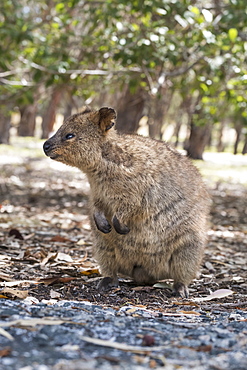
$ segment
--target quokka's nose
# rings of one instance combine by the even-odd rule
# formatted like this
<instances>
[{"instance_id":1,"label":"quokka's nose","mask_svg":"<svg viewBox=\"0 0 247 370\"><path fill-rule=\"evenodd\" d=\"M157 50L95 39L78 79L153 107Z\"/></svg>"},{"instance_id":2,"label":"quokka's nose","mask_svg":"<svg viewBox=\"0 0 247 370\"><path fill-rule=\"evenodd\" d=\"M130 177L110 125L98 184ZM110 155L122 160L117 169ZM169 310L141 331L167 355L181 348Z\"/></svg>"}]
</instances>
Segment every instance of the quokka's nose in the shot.
<instances>
[{"instance_id":1,"label":"quokka's nose","mask_svg":"<svg viewBox=\"0 0 247 370\"><path fill-rule=\"evenodd\" d=\"M46 141L43 145L43 149L46 154L50 149L51 147L51 144L48 142L50 141Z\"/></svg>"}]
</instances>

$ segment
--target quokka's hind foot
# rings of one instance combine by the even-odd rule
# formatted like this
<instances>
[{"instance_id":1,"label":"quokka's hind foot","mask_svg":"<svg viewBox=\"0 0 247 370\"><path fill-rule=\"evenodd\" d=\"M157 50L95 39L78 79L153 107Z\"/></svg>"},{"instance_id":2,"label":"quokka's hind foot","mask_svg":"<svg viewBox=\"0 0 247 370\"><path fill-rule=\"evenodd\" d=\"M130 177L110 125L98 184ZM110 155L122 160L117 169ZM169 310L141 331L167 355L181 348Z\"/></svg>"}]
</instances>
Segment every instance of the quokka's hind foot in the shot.
<instances>
[{"instance_id":1,"label":"quokka's hind foot","mask_svg":"<svg viewBox=\"0 0 247 370\"><path fill-rule=\"evenodd\" d=\"M188 287L184 284L179 282L175 282L177 283L174 283L173 288L173 295L178 297L185 298L189 298L189 292Z\"/></svg>"},{"instance_id":2,"label":"quokka's hind foot","mask_svg":"<svg viewBox=\"0 0 247 370\"><path fill-rule=\"evenodd\" d=\"M118 287L119 285L118 278L116 277L104 277L99 283L97 287L98 290L104 292L111 289L111 288Z\"/></svg>"}]
</instances>

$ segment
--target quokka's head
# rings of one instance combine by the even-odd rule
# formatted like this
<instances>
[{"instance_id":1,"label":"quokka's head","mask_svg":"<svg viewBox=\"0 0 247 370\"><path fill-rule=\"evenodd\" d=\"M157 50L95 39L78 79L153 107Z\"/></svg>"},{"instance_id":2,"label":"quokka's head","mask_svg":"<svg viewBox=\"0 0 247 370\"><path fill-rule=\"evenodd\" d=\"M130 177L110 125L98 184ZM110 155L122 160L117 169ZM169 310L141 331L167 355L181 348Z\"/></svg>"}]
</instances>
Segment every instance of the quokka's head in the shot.
<instances>
[{"instance_id":1,"label":"quokka's head","mask_svg":"<svg viewBox=\"0 0 247 370\"><path fill-rule=\"evenodd\" d=\"M114 109L106 107L104 107L97 111L92 111L87 109L83 112L73 115L66 119L62 125L55 134L44 143L43 148L46 155L52 159L56 160L71 166L74 166L86 171L92 169L94 166L100 151L100 149L109 134L110 129L114 126L116 119L116 113Z\"/></svg>"}]
</instances>

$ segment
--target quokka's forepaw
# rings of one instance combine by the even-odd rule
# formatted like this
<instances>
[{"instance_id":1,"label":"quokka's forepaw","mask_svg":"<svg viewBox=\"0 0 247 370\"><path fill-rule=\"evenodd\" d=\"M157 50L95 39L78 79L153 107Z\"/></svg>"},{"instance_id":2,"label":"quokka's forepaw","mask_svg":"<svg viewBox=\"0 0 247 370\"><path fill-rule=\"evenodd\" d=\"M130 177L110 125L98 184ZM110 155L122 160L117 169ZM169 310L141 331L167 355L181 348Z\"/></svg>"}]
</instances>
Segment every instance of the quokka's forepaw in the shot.
<instances>
[{"instance_id":1,"label":"quokka's forepaw","mask_svg":"<svg viewBox=\"0 0 247 370\"><path fill-rule=\"evenodd\" d=\"M117 217L115 215L113 218L113 223L114 229L115 229L117 233L125 235L129 233L130 231L130 229L125 225L120 223Z\"/></svg>"},{"instance_id":2,"label":"quokka's forepaw","mask_svg":"<svg viewBox=\"0 0 247 370\"><path fill-rule=\"evenodd\" d=\"M104 277L99 283L97 287L98 290L103 292L109 290L114 287L118 287L119 285L118 279L117 278L109 277Z\"/></svg>"},{"instance_id":3,"label":"quokka's forepaw","mask_svg":"<svg viewBox=\"0 0 247 370\"><path fill-rule=\"evenodd\" d=\"M104 213L97 211L93 214L94 221L98 230L105 234L110 233L112 228L105 216Z\"/></svg>"},{"instance_id":4,"label":"quokka's forepaw","mask_svg":"<svg viewBox=\"0 0 247 370\"><path fill-rule=\"evenodd\" d=\"M189 298L189 292L188 288L185 284L178 282L176 283L174 283L173 288L173 295L178 297L185 298Z\"/></svg>"}]
</instances>

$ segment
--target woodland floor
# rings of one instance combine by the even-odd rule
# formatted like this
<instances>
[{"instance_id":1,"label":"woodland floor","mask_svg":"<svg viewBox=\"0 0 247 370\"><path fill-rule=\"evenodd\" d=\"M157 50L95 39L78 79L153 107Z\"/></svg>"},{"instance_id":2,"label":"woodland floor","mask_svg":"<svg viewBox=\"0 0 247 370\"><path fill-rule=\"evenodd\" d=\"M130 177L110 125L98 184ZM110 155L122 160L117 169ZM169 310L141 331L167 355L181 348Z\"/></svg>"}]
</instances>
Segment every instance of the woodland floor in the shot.
<instances>
[{"instance_id":1,"label":"woodland floor","mask_svg":"<svg viewBox=\"0 0 247 370\"><path fill-rule=\"evenodd\" d=\"M205 163L198 164L205 176L213 200L208 235L208 242L200 275L190 286L190 299L185 300L172 297L170 281L157 286L137 286L131 281L124 279L120 280L120 287L102 295L95 289L101 277L91 252L92 242L87 211L87 203L89 188L85 176L77 170L52 161L41 154L41 143L35 144L19 141L15 147L3 147L0 151L1 172L0 183L0 283L0 297L5 301L28 301L34 304L39 302L51 304L61 301L87 301L94 304L119 310L125 306L131 306L134 312L139 308L159 313L175 315L191 313L201 310L209 312L215 311L233 313L237 310L246 313L247 309L247 176L247 158L229 156L233 160L223 163L226 157L207 155ZM213 292L217 292L213 300L208 296Z\"/></svg>"}]
</instances>

